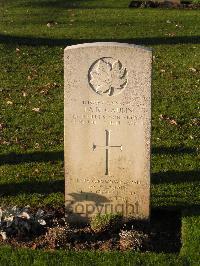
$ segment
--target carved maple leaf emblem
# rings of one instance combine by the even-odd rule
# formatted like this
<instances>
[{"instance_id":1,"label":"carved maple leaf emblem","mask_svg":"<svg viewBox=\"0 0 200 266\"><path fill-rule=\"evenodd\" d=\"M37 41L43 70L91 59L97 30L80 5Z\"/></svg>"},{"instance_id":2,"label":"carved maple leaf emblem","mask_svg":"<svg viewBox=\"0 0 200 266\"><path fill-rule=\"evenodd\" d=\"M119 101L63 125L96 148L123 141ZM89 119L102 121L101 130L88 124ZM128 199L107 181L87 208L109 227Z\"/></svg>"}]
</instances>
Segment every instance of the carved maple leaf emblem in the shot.
<instances>
[{"instance_id":1,"label":"carved maple leaf emblem","mask_svg":"<svg viewBox=\"0 0 200 266\"><path fill-rule=\"evenodd\" d=\"M89 74L89 82L91 86L95 92L101 95L106 94L110 96L117 94L126 86L127 82L127 72L126 68L123 68L121 62L118 60L116 61L111 58L102 58L96 62L93 66Z\"/></svg>"}]
</instances>

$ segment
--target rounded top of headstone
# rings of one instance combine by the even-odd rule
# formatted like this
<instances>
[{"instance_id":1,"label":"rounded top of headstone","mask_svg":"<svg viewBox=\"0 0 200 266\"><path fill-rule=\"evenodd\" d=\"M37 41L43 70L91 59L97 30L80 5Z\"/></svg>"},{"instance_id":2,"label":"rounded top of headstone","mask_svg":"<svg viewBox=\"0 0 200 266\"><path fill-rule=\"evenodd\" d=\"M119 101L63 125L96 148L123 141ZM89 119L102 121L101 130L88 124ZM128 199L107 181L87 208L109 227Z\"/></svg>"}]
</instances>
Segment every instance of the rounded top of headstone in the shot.
<instances>
[{"instance_id":1,"label":"rounded top of headstone","mask_svg":"<svg viewBox=\"0 0 200 266\"><path fill-rule=\"evenodd\" d=\"M125 43L111 42L96 42L92 43L87 43L79 44L68 46L65 49L65 50L72 49L84 48L91 47L113 47L130 48L136 48L141 49L147 52L152 52L152 49L150 48L139 45Z\"/></svg>"}]
</instances>

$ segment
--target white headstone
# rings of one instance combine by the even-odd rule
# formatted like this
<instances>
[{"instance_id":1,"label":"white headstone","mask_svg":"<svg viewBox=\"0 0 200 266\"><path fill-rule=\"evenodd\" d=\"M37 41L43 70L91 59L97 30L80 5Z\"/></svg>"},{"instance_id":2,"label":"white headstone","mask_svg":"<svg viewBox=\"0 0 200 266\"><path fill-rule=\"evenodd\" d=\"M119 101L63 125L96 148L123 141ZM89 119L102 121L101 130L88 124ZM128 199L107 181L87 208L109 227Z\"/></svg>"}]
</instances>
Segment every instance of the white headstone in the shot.
<instances>
[{"instance_id":1,"label":"white headstone","mask_svg":"<svg viewBox=\"0 0 200 266\"><path fill-rule=\"evenodd\" d=\"M65 160L65 204L69 219L73 222L84 222L98 213L102 214L111 213L121 213L125 218L148 219L150 206L150 142L151 120L151 75L152 53L150 49L134 45L115 43L93 43L70 46L65 49L64 60L65 67L64 120L65 142L64 146Z\"/></svg>"}]
</instances>

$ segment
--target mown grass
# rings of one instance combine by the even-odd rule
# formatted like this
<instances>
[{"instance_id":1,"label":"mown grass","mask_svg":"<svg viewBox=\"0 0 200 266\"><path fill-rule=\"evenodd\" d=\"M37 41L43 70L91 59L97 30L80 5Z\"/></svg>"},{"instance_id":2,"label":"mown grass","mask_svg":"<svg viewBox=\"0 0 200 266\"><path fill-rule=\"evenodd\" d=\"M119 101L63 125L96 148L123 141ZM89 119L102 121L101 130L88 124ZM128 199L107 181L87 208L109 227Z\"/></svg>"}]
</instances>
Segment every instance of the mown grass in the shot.
<instances>
[{"instance_id":1,"label":"mown grass","mask_svg":"<svg viewBox=\"0 0 200 266\"><path fill-rule=\"evenodd\" d=\"M188 261L184 258L169 254L142 254L130 252L126 252L122 253L118 252L59 252L46 252L36 251L25 249L20 249L13 251L10 247L0 248L0 261L1 265L5 265L8 261L7 257L10 257L9 265L35 265L39 266L48 265L66 265L75 266L79 265L84 266L90 265L94 266L99 265L103 266L110 265L159 265L165 266L169 265L168 261L173 265L184 265L182 264Z\"/></svg>"},{"instance_id":2,"label":"mown grass","mask_svg":"<svg viewBox=\"0 0 200 266\"><path fill-rule=\"evenodd\" d=\"M153 48L154 58L153 62L152 127L152 208L170 208L183 210L194 207L198 208L200 204L199 183L199 138L200 96L199 98L200 68L199 60L200 52L199 38L200 26L199 10L177 10L129 9L127 0L122 1L73 1L5 0L0 3L0 103L1 109L0 184L0 205L19 205L44 206L49 204L56 206L62 205L64 201L63 135L63 49L68 45L85 42L102 41L118 41L145 45ZM199 218L195 215L192 220L182 219L190 227L190 221L196 222ZM151 255L156 261L163 256ZM186 252L192 248L187 244ZM194 234L200 235L194 228ZM174 256L172 261L178 259ZM52 25L48 28L49 21ZM150 255L145 255L143 260Z\"/></svg>"}]
</instances>

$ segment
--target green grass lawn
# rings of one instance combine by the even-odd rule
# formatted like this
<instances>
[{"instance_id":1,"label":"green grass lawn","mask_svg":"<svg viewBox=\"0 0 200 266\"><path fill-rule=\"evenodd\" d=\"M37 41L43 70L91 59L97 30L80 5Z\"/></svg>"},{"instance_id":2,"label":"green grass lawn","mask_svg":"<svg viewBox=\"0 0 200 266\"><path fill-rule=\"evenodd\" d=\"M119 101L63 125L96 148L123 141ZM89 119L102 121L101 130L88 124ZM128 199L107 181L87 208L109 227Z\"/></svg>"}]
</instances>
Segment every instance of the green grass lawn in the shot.
<instances>
[{"instance_id":1,"label":"green grass lawn","mask_svg":"<svg viewBox=\"0 0 200 266\"><path fill-rule=\"evenodd\" d=\"M82 253L69 253L55 252L55 254L25 250L14 251L6 247L1 249L0 253L8 252L13 263L23 264L22 253L24 258L24 264L43 265L51 263L55 265L56 260L62 265L76 265L78 259L85 265L101 265L113 264L120 265L150 265L196 265L198 258L197 254L200 241L200 218L198 214L200 202L199 183L200 174L199 170L200 160L199 146L200 129L200 60L200 21L199 10L128 9L129 0L116 1L112 0L78 0L57 0L52 1L42 0L1 0L0 7L0 125L0 205L37 206L53 205L59 206L64 204L63 134L63 49L68 45L86 42L105 41L114 41L141 44L152 48L154 55L153 65L152 112L152 193L151 198L152 208L173 209L181 210L182 216L182 247L180 255L164 254L108 253L104 254ZM9 256L1 255L0 260L1 265L7 261Z\"/></svg>"}]
</instances>

